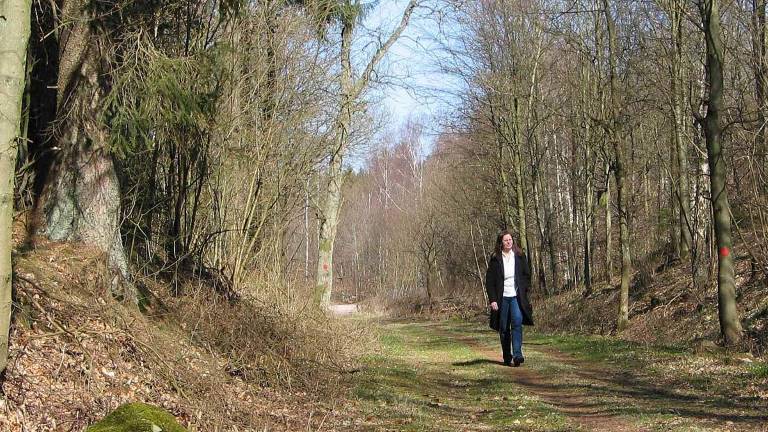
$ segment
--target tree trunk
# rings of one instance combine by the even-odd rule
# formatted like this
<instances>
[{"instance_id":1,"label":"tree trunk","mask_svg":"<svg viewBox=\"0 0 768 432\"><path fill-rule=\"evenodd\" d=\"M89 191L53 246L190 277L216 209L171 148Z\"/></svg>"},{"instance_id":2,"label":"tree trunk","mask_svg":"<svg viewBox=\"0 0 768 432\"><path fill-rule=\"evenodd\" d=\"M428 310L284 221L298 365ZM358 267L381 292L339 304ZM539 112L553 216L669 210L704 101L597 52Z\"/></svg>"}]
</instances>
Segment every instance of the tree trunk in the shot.
<instances>
[{"instance_id":1,"label":"tree trunk","mask_svg":"<svg viewBox=\"0 0 768 432\"><path fill-rule=\"evenodd\" d=\"M497 136L498 150L498 173L500 186L498 203L499 201L503 229L510 229L513 219L513 214L511 202L511 198L513 194L508 175L507 174L507 168L511 161L506 157L507 151L505 151L507 147L504 142L504 137Z\"/></svg>"},{"instance_id":2,"label":"tree trunk","mask_svg":"<svg viewBox=\"0 0 768 432\"><path fill-rule=\"evenodd\" d=\"M768 73L766 70L766 1L764 0L752 0L753 10L753 32L752 37L753 67L755 79L755 95L757 107L757 117L756 148L758 156L758 164L760 168L765 169L766 167L768 148L766 148L766 116L765 114L767 98Z\"/></svg>"},{"instance_id":3,"label":"tree trunk","mask_svg":"<svg viewBox=\"0 0 768 432\"><path fill-rule=\"evenodd\" d=\"M517 209L517 217L519 244L524 253L530 258L528 247L526 213L526 207L525 188L523 179L521 150L522 144L521 124L520 119L518 98L514 98L512 110L513 121L514 139L513 157L515 180L515 186Z\"/></svg>"},{"instance_id":4,"label":"tree trunk","mask_svg":"<svg viewBox=\"0 0 768 432\"><path fill-rule=\"evenodd\" d=\"M540 171L541 167L533 165L533 161L537 160L539 151L538 144L534 141L534 153L536 156L532 157L532 170L533 198L534 212L538 238L538 257L537 261L538 285L542 292L549 294L551 290L547 285L545 271L546 267L543 262L544 258L544 248L546 244L546 238L544 221L547 219L548 215L544 215L544 210L542 209L541 196L542 192ZM553 267L551 271L556 271Z\"/></svg>"},{"instance_id":5,"label":"tree trunk","mask_svg":"<svg viewBox=\"0 0 768 432\"><path fill-rule=\"evenodd\" d=\"M581 98L581 104L585 109L580 118L584 129L581 139L584 150L584 161L586 181L584 194L585 198L583 218L582 217L584 236L584 296L589 296L592 291L592 257L593 251L592 247L594 224L594 214L595 212L593 199L594 189L593 168L591 142L591 134L590 123L586 115L586 109L589 99L588 88L591 88L590 83L591 75L588 67L582 65L581 71L582 75Z\"/></svg>"},{"instance_id":6,"label":"tree trunk","mask_svg":"<svg viewBox=\"0 0 768 432\"><path fill-rule=\"evenodd\" d=\"M684 138L685 126L683 115L684 98L682 93L683 87L682 64L683 51L682 44L682 20L683 16L681 7L673 6L671 23L673 54L671 72L672 113L675 161L677 173L675 193L679 211L679 217L678 222L679 232L677 249L681 260L689 256L692 239L690 217L690 188L688 178L688 156Z\"/></svg>"},{"instance_id":7,"label":"tree trunk","mask_svg":"<svg viewBox=\"0 0 768 432\"><path fill-rule=\"evenodd\" d=\"M343 20L341 50L341 75L340 79L341 95L340 109L336 126L336 143L330 159L326 184L327 190L322 214L320 220L320 232L318 258L317 278L314 299L317 304L327 308L330 304L333 281L333 253L342 197L343 169L343 159L346 154L349 140L354 99L351 54L352 37L355 24L355 17L345 17Z\"/></svg>"},{"instance_id":8,"label":"tree trunk","mask_svg":"<svg viewBox=\"0 0 768 432\"><path fill-rule=\"evenodd\" d=\"M12 263L11 254L13 243L12 234L15 170L21 114L22 102L25 86L26 58L30 32L31 0L7 0L0 3L0 79L0 86L3 96L0 100L0 372L4 371L7 365L12 297Z\"/></svg>"},{"instance_id":9,"label":"tree trunk","mask_svg":"<svg viewBox=\"0 0 768 432\"><path fill-rule=\"evenodd\" d=\"M608 283L610 283L613 277L612 232L612 210L611 187L611 165L609 161L606 161L605 166L605 191L604 195L605 209L605 231L606 239L605 254L606 276Z\"/></svg>"},{"instance_id":10,"label":"tree trunk","mask_svg":"<svg viewBox=\"0 0 768 432\"><path fill-rule=\"evenodd\" d=\"M628 326L629 322L628 312L629 308L629 289L631 274L631 255L629 243L629 231L627 201L628 190L626 186L626 178L625 165L623 161L624 156L621 147L621 143L617 141L613 143L616 154L616 167L614 173L617 186L617 198L619 213L620 239L620 246L622 259L621 264L621 278L619 308L619 314L617 323L617 327L620 332Z\"/></svg>"},{"instance_id":11,"label":"tree trunk","mask_svg":"<svg viewBox=\"0 0 768 432\"><path fill-rule=\"evenodd\" d=\"M351 58L353 35L358 17L358 4L346 0L344 6L345 11L341 19L341 48L340 105L336 125L336 141L330 156L326 185L327 190L320 217L320 232L318 246L318 266L316 282L313 296L315 303L323 307L330 305L333 282L333 251L342 200L343 170L343 160L349 150L352 117L357 99L368 84L375 68L389 49L398 39L407 26L411 15L417 4L417 0L411 0L406 7L399 25L390 35L388 39L377 48L372 57L359 77L354 80Z\"/></svg>"},{"instance_id":12,"label":"tree trunk","mask_svg":"<svg viewBox=\"0 0 768 432\"><path fill-rule=\"evenodd\" d=\"M62 22L74 22L71 27L61 29L60 60L57 97L59 126L56 130L59 150L47 179L42 198L46 222L45 234L55 241L79 241L97 248L107 255L109 266L116 274L111 283L113 293L133 302L137 300L133 287L129 281L128 267L119 230L120 206L120 190L112 158L108 148L108 133L100 120L103 101L106 95L105 84L102 80L106 74L102 67L100 34L91 31L90 18L85 11L85 1L65 2L62 14Z\"/></svg>"},{"instance_id":13,"label":"tree trunk","mask_svg":"<svg viewBox=\"0 0 768 432\"><path fill-rule=\"evenodd\" d=\"M720 35L719 9L717 0L705 0L700 6L702 21L706 42L706 64L709 80L709 94L707 110L704 121L710 177L712 210L718 254L718 286L719 316L721 331L727 345L739 344L742 336L742 328L737 310L732 249L730 209L726 185L726 168L721 139L722 129L720 114L724 107L723 88L723 45Z\"/></svg>"},{"instance_id":14,"label":"tree trunk","mask_svg":"<svg viewBox=\"0 0 768 432\"><path fill-rule=\"evenodd\" d=\"M609 126L607 131L614 150L615 159L614 164L614 175L616 180L620 233L620 248L622 257L619 308L617 327L619 331L625 329L629 323L628 313L629 307L629 289L632 265L631 260L628 209L628 190L626 182L626 158L624 152L623 144L618 132L618 115L616 73L616 40L615 23L607 0L603 0L603 12L605 16L609 48L608 54L611 104Z\"/></svg>"}]
</instances>

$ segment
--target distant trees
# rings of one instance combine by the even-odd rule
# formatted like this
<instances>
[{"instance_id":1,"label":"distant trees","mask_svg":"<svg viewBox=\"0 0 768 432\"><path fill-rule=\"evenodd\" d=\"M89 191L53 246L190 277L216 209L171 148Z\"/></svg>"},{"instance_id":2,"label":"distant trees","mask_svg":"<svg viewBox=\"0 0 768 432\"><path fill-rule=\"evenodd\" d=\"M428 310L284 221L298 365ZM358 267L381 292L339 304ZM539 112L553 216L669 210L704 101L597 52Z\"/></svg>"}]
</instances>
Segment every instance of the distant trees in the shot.
<instances>
[{"instance_id":1,"label":"distant trees","mask_svg":"<svg viewBox=\"0 0 768 432\"><path fill-rule=\"evenodd\" d=\"M431 301L464 289L481 302L480 282L493 234L503 227L514 227L533 264L537 285L545 296L569 289L589 297L615 286L618 330L631 323L631 298L653 282L654 269L682 263L691 272L688 290L718 282L722 332L728 343L738 343L742 330L737 312L735 274L742 255L749 257L750 277L768 278L767 220L765 1L738 4L718 12L717 2L577 0L569 3L547 0L435 1L451 39L439 55L441 69L464 83L455 112L442 125L429 155L417 144L425 130L413 125L369 154L366 168L352 173L346 162L378 66L405 29L420 2L409 0L393 30L355 54L355 40L367 3L355 0L295 0L154 2L68 0L64 2L35 2L28 68L7 73L7 95L19 95L18 79L28 76L23 112L17 102L4 108L2 142L21 144L18 165L13 147L2 151L3 175L16 165L34 167L16 187L17 203L36 215L30 228L57 240L86 242L104 253L114 273L113 292L136 302L131 276L162 278L181 294L186 274L196 274L238 291L265 290L315 274L304 300L327 306L335 280L359 293L396 299L425 295ZM17 34L11 6L30 3L8 1L2 31ZM733 253L734 234L751 248ZM3 56L18 56L24 46L3 49ZM4 197L3 216L12 214Z\"/></svg>"},{"instance_id":2,"label":"distant trees","mask_svg":"<svg viewBox=\"0 0 768 432\"><path fill-rule=\"evenodd\" d=\"M564 287L580 288L586 296L594 294L593 282L612 284L615 256L620 257L617 329L629 326L632 289L643 289L655 266L689 258L694 284L713 262L704 259L716 247L720 254L720 307L725 341L736 344L739 332L734 293L727 193L729 186L725 168L727 154L709 146L723 139L721 115L727 115L732 129L749 127L754 105L739 98L746 87L732 90L730 104L741 108L727 111L728 94L718 82L729 69L718 69L715 59L721 62L724 47L709 25L720 25L702 12L706 39L685 16L695 14L695 4L674 1L642 2L579 1L568 5L556 2L495 0L474 5L446 0L460 29L450 35L462 42L446 44L448 56L453 59L444 69L468 82L456 127L451 132L466 134L479 144L474 156L501 180L486 184L500 205L486 208L507 220L506 202L516 202L519 223L529 218L533 224L517 223L521 238L532 238L532 261L542 268L539 284L551 293ZM752 45L754 77L761 77L765 6L752 6L752 10L732 10L725 14L728 23L752 22L752 40L732 36L733 50ZM505 156L504 141L520 142L519 158ZM505 111L523 119L504 130L504 104L515 108ZM703 170L700 144L705 138L710 151L709 167ZM716 210L711 223L700 204L708 198ZM706 60L708 83L705 87L695 63ZM744 62L730 66L740 78ZM524 179L511 190L507 178ZM530 207L521 196L533 196ZM550 14L551 10L568 10L565 14ZM703 106L708 110L705 118L700 113ZM618 234L618 246L611 240Z\"/></svg>"},{"instance_id":3,"label":"distant trees","mask_svg":"<svg viewBox=\"0 0 768 432\"><path fill-rule=\"evenodd\" d=\"M29 137L22 163L33 168L34 179L23 183L24 204L32 207L30 232L43 234L55 241L81 241L103 252L114 274L111 288L115 294L135 303L138 299L132 278L160 277L177 293L182 293L185 278L193 274L238 292L290 283L295 276L296 250L304 249L304 269L317 265L317 282L306 299L329 304L333 274L333 249L351 134L378 65L406 27L418 1L409 2L393 31L373 49L358 72L352 56L355 29L369 6L359 1L328 1L263 0L252 2L153 2L73 0L35 3L27 104ZM299 244L293 243L297 229L304 233Z\"/></svg>"},{"instance_id":4,"label":"distant trees","mask_svg":"<svg viewBox=\"0 0 768 432\"><path fill-rule=\"evenodd\" d=\"M576 289L585 296L611 292L617 305L616 329L631 325L632 301L653 283L655 270L680 264L691 278L681 294L718 283L721 328L726 344L737 344L742 331L737 311L731 226L735 226L747 245L752 277L764 274L766 252L764 205L766 198L764 152L765 2L755 2L719 11L723 24L720 28L716 4L663 0L647 2L502 0L471 2L444 0L443 5L444 50L439 56L441 69L465 84L453 117L445 122L432 154L423 162L426 187L423 202L443 202L437 225L466 250L474 250L474 254L459 254L452 242L436 249L436 266L444 275L455 268L468 269L453 283L469 288L482 268L494 231L512 225L529 251L542 295ZM385 244L379 254L391 256L417 247L431 251L418 235ZM356 179L374 177L383 162L378 160ZM393 164L398 159L391 150L377 155ZM405 220L414 233L421 221L413 216ZM355 225L355 236L365 238L364 225ZM354 202L361 189L346 191ZM374 222L376 235L381 236L382 225ZM416 271L422 258L411 257ZM377 221L377 211L364 213ZM415 281L411 293L420 292ZM703 21L685 19L699 15ZM621 267L620 279L613 271Z\"/></svg>"}]
</instances>

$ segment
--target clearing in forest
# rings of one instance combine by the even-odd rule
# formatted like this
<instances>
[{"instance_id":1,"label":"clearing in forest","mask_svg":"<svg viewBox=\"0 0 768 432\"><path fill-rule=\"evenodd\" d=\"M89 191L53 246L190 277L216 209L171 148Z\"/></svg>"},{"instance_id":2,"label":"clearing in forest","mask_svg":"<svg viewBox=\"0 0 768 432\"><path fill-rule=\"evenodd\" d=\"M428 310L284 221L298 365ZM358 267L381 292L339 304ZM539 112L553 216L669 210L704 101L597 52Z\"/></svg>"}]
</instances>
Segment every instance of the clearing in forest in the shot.
<instances>
[{"instance_id":1,"label":"clearing in forest","mask_svg":"<svg viewBox=\"0 0 768 432\"><path fill-rule=\"evenodd\" d=\"M408 323L384 323L381 332L382 350L366 359L367 366L357 378L353 405L356 414L344 423L349 430L408 431L705 431L768 430L768 396L766 392L766 364L755 361L746 361L737 355L696 354L676 347L653 348L605 338L573 336L555 337L527 333L524 348L527 362L520 368L506 367L499 363L496 335L480 325L454 321Z\"/></svg>"}]
</instances>

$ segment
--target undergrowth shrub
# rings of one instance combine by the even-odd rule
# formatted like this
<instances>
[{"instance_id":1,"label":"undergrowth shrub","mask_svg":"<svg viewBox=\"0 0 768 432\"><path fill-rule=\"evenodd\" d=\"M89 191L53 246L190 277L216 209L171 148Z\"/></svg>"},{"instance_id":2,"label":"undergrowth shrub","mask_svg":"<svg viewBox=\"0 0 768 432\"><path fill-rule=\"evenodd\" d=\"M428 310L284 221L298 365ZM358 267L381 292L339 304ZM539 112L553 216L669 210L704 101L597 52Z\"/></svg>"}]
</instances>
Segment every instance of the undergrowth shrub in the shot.
<instances>
[{"instance_id":1,"label":"undergrowth shrub","mask_svg":"<svg viewBox=\"0 0 768 432\"><path fill-rule=\"evenodd\" d=\"M204 346L218 353L227 360L226 370L229 374L263 386L279 386L291 389L309 389L320 392L333 391L333 385L342 374L357 369L356 360L370 345L371 335L363 325L350 320L341 320L331 317L308 302L309 295L303 296L304 301L285 301L289 297L287 288L282 288L282 296L276 297L274 287L268 294L256 292L232 303L212 293L207 286L200 284L185 287L183 297L166 297L171 315L196 344Z\"/></svg>"},{"instance_id":2,"label":"undergrowth shrub","mask_svg":"<svg viewBox=\"0 0 768 432\"><path fill-rule=\"evenodd\" d=\"M437 294L430 303L425 296L417 293L411 293L394 298L381 295L367 300L363 305L367 311L382 314L393 317L407 317L420 316L435 319L457 318L462 319L472 319L485 310L485 301L475 292L450 292Z\"/></svg>"},{"instance_id":3,"label":"undergrowth shrub","mask_svg":"<svg viewBox=\"0 0 768 432\"><path fill-rule=\"evenodd\" d=\"M373 344L369 329L360 323L329 317L300 298L311 298L304 291L275 283L233 300L202 281L189 278L183 290L175 291L167 284L152 277L136 278L147 300L143 313L132 304L118 302L109 291L110 274L106 258L97 251L62 243L40 242L37 248L15 258L14 322L10 352L13 362L2 384L10 410L0 414L0 431L5 423L23 421L34 430L57 430L49 413L55 413L58 424L72 423L72 430L81 430L121 404L141 400L164 407L184 422L202 431L229 430L261 430L276 421L282 426L310 424L304 413L291 403L303 407L332 398L345 390L347 372L356 370L356 358ZM21 409L27 410L17 418L5 418ZM57 385L66 391L49 391Z\"/></svg>"}]
</instances>

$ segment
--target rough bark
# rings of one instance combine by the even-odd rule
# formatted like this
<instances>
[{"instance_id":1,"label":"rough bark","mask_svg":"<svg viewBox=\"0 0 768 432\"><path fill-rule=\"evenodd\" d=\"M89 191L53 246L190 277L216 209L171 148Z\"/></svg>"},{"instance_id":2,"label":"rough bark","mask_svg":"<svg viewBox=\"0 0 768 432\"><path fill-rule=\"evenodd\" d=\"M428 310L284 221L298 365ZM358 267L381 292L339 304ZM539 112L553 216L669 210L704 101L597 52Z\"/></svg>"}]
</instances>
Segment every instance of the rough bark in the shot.
<instances>
[{"instance_id":1,"label":"rough bark","mask_svg":"<svg viewBox=\"0 0 768 432\"><path fill-rule=\"evenodd\" d=\"M367 86L376 67L390 48L398 39L407 26L411 15L417 4L417 0L411 0L406 7L400 23L385 42L381 44L357 79L353 77L351 54L353 35L358 17L356 13L348 13L341 17L342 30L341 53L340 100L339 112L336 122L336 140L330 155L328 168L325 199L321 209L317 275L314 296L314 302L323 307L330 305L333 283L333 252L342 200L342 187L344 178L343 161L349 151L351 124L356 101ZM346 1L345 9L356 10L359 3Z\"/></svg>"},{"instance_id":2,"label":"rough bark","mask_svg":"<svg viewBox=\"0 0 768 432\"><path fill-rule=\"evenodd\" d=\"M135 302L136 296L130 283L127 262L119 230L120 191L112 157L108 148L108 134L101 120L101 110L107 90L102 49L104 44L97 30L93 30L83 1L69 1L63 6L60 48L60 67L58 80L57 111L58 125L56 130L58 152L47 180L42 199L45 219L45 234L55 241L78 241L96 247L107 255L110 266L116 273L112 283L113 292Z\"/></svg>"},{"instance_id":3,"label":"rough bark","mask_svg":"<svg viewBox=\"0 0 768 432\"><path fill-rule=\"evenodd\" d=\"M710 171L711 201L718 255L718 299L720 327L726 344L731 345L739 343L742 337L742 329L737 309L732 248L730 207L726 185L726 167L722 144L722 128L720 114L724 107L723 86L723 44L721 39L718 0L705 0L700 5L700 9L706 45L706 65L709 81L709 95L706 115L704 119L704 126L707 145L708 163Z\"/></svg>"},{"instance_id":4,"label":"rough bark","mask_svg":"<svg viewBox=\"0 0 768 432\"><path fill-rule=\"evenodd\" d=\"M15 170L21 114L22 100L25 87L27 49L30 32L30 18L31 0L7 0L0 3L0 69L0 87L3 97L0 101L0 372L4 371L7 365L12 298L12 231Z\"/></svg>"}]
</instances>

